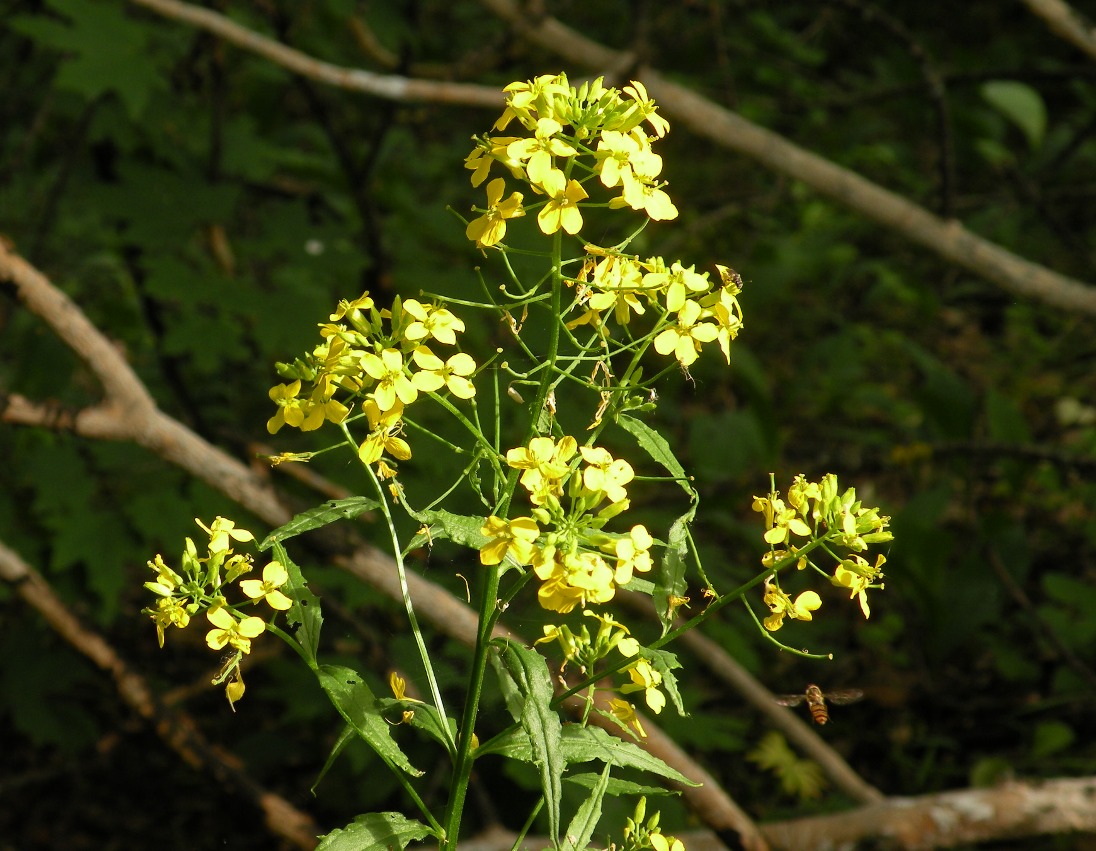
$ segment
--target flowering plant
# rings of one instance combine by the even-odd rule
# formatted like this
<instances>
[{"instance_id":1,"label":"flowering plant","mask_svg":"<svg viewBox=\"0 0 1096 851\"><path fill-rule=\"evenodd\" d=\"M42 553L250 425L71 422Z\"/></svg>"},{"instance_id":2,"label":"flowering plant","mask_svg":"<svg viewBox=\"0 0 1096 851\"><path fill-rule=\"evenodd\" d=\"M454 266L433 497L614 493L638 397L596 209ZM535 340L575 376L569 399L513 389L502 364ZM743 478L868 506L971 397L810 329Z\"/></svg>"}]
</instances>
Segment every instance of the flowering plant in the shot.
<instances>
[{"instance_id":1,"label":"flowering plant","mask_svg":"<svg viewBox=\"0 0 1096 851\"><path fill-rule=\"evenodd\" d=\"M277 367L283 380L268 393L276 409L266 428L332 429L339 446L354 454L372 495L322 505L270 534L257 548L274 556L253 579L253 558L232 549L255 540L224 517L203 528L209 537L207 556L188 538L178 572L156 555L150 609L161 645L169 628L184 628L201 612L211 625L206 644L229 654L218 678L232 704L244 696L241 663L264 632L276 634L300 654L347 725L347 736L362 737L404 786L419 818L393 813L367 815L325 837L321 849L392 846L430 837L446 850L456 846L472 764L489 753L529 762L540 771L547 828L554 847L584 848L593 836L605 797L629 791L612 777L614 768L637 766L683 784L689 780L635 745L646 733L633 699L657 715L670 702L683 711L668 642L732 601L743 601L763 582L764 634L780 629L785 619L811 620L823 601L814 589L791 597L780 578L793 565L850 592L868 617L867 590L880 587L882 556L864 558L869 546L889 540L887 520L828 475L814 483L799 475L787 490L754 498L768 549L754 578L727 594L710 585L689 532L700 499L666 440L642 418L657 408L656 382L669 373L685 373L708 349L729 364L732 343L742 329L741 278L721 265L715 277L679 262L628 250L647 223L676 218L654 147L670 128L639 82L617 90L595 80L576 88L561 74L509 85L505 112L465 159L474 186L486 185L486 202L465 225L468 240L501 265L506 282L481 301L399 298L383 308L368 293L341 302L319 329L320 342L308 354ZM283 543L298 533L372 508L385 518L430 699L409 699L401 676L390 677L393 698L378 698L358 670L321 663L321 605ZM458 714L448 711L405 583L406 554L443 537L477 552L478 639ZM428 508L412 506L398 478L401 464L416 463L409 432L432 436L414 413L425 400L441 407L464 431L469 464L459 480ZM633 451L683 490L687 507L659 540L643 523L628 521L631 489L644 480L626 454ZM394 728L403 724L437 741L452 763L448 800L438 812L421 798L414 781L421 775L400 748ZM491 636L506 606L531 585L542 608L560 616L531 647ZM478 361L460 342L467 328L457 309L491 311L509 328L510 346ZM662 633L646 645L606 609L622 588L650 596ZM484 742L475 735L478 708L491 669L515 723ZM561 820L562 783L572 765L595 759L605 767L567 826ZM620 841L626 849L677 849L681 841L662 833L642 798ZM588 217L619 215L635 219L634 229L608 247L581 239ZM686 564L692 560L710 604L683 625L675 617L687 600ZM548 245L539 253L510 247L506 236L526 216ZM435 507L463 484L475 509L455 512ZM510 262L519 254L540 259L544 273L530 282ZM563 727L558 712L567 698L579 695L579 724ZM401 540L393 517L405 511L422 529L409 541ZM539 646L560 650L560 689ZM594 692L615 681L614 697L595 706ZM617 739L588 724L593 717L617 729ZM307 461L312 454L298 452L273 459Z\"/></svg>"}]
</instances>

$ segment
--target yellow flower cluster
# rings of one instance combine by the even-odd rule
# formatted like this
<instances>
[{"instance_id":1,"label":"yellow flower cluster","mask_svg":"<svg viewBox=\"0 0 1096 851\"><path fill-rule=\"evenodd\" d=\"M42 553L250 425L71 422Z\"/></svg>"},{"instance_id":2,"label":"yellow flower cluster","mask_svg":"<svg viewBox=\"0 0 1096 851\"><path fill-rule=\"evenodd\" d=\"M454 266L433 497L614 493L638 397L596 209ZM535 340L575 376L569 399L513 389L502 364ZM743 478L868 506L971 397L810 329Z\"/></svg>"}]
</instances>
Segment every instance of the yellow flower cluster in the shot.
<instances>
[{"instance_id":1,"label":"yellow flower cluster","mask_svg":"<svg viewBox=\"0 0 1096 851\"><path fill-rule=\"evenodd\" d=\"M894 536L887 529L890 517L881 516L878 509L863 506L852 487L840 493L836 476L829 473L818 482L810 482L802 475L797 476L788 490L786 502L776 491L764 497L754 497L753 509L764 516L766 530L763 537L770 547L762 562L769 569L785 557L800 555L796 566L801 570L809 566L828 579L832 585L850 590L850 598L857 598L864 616L870 616L866 590L882 588L882 566L886 561L885 555L877 553L873 564L861 555L870 545L888 542ZM793 600L779 586L778 578L774 575L766 581L764 601L770 612L763 625L774 632L781 627L785 617L808 621L823 602L815 591L804 591ZM816 565L812 558L815 547L831 556L834 562L831 574ZM842 556L837 549L847 550ZM804 539L800 545L796 539Z\"/></svg>"},{"instance_id":2,"label":"yellow flower cluster","mask_svg":"<svg viewBox=\"0 0 1096 851\"><path fill-rule=\"evenodd\" d=\"M236 527L234 522L218 516L209 526L196 519L197 523L209 537L206 556L200 557L193 539L186 538L179 571L172 569L158 553L147 565L156 573L155 580L143 583L158 598L155 606L143 610L155 623L159 646L164 646L166 628L186 628L194 615L203 610L212 628L207 632L206 643L212 650L220 651L228 647L232 654L214 683L227 682L226 692L232 704L242 696L244 687L239 671L239 660L251 651L251 640L266 631L266 624L262 618L251 616L240 617L231 610L224 593L227 586L252 570L251 556L233 552L233 542L248 543L255 541L252 532ZM264 602L276 611L289 610L293 601L280 590L289 579L287 569L276 560L265 567L261 579L245 579L238 582L239 589L252 604Z\"/></svg>"},{"instance_id":3,"label":"yellow flower cluster","mask_svg":"<svg viewBox=\"0 0 1096 851\"><path fill-rule=\"evenodd\" d=\"M576 606L610 601L618 586L627 584L636 572L649 572L653 565L649 550L654 541L644 526L636 524L628 533L604 533L603 525L629 508L626 486L635 475L630 465L600 447L579 447L575 438L566 435L557 442L549 437L534 437L527 446L509 450L506 455L507 465L522 472L519 480L534 507L530 515L507 520L490 515L485 521L480 532L490 540L480 549L481 564L498 565L508 558L516 566L530 565L542 583L537 595L542 608L562 613L571 612ZM566 494L570 502L565 511L560 499Z\"/></svg>"},{"instance_id":4,"label":"yellow flower cluster","mask_svg":"<svg viewBox=\"0 0 1096 851\"><path fill-rule=\"evenodd\" d=\"M620 851L645 851L649 848L653 851L685 851L685 846L681 840L672 836L662 834L660 826L660 812L655 812L650 818L646 818L646 797L641 797L637 805L634 815L627 820L624 830L624 840L620 846Z\"/></svg>"},{"instance_id":5,"label":"yellow flower cluster","mask_svg":"<svg viewBox=\"0 0 1096 851\"><path fill-rule=\"evenodd\" d=\"M566 324L572 329L585 324L603 328L605 315L611 315L618 326L628 326L633 313L642 316L651 305L662 314L675 317L654 339L654 348L660 354L673 356L686 368L697 359L704 343L718 341L726 362L730 363L730 342L737 337L743 326L741 309L737 297L741 291L741 282L736 273L724 266L717 266L722 281L717 287L708 275L674 261L668 268L661 256L645 259L587 244L587 259L574 282L577 288L576 306L584 307L586 312Z\"/></svg>"},{"instance_id":6,"label":"yellow flower cluster","mask_svg":"<svg viewBox=\"0 0 1096 851\"><path fill-rule=\"evenodd\" d=\"M643 123L660 139L670 129L641 83L634 81L622 91L604 86L601 77L576 89L562 73L507 85L507 106L493 129L503 133L514 121L522 126L528 136L484 136L465 160L474 187L484 183L496 161L508 170L513 178L527 184L535 195L543 197L537 219L540 230L547 236L561 230L574 236L583 226L581 203L590 197L584 185L597 177L605 189L620 190L608 203L609 208L628 207L656 220L674 219L678 213L659 180L663 159L651 151L651 139ZM505 179L497 177L487 185L487 207L467 226L466 235L481 249L499 244L505 236L507 220L525 215L524 194L515 191L506 197Z\"/></svg>"},{"instance_id":7,"label":"yellow flower cluster","mask_svg":"<svg viewBox=\"0 0 1096 851\"><path fill-rule=\"evenodd\" d=\"M657 714L665 707L666 697L659 689L662 683L662 675L645 659L640 656L640 645L630 634L628 628L608 614L603 615L587 610L582 613L599 621L597 633L593 638L585 624L576 632L566 625L547 624L543 628L544 636L534 643L558 642L564 654L564 668L569 664L576 664L582 673L593 671L597 663L616 651L633 661L623 670L629 675L630 683L619 687L622 693L642 691L648 707ZM620 698L610 700L610 713L626 730L629 726L642 738L646 734L632 704Z\"/></svg>"},{"instance_id":8,"label":"yellow flower cluster","mask_svg":"<svg viewBox=\"0 0 1096 851\"><path fill-rule=\"evenodd\" d=\"M317 429L325 422L342 423L349 415L355 399L359 401L370 430L359 446L359 456L365 464L379 462L384 454L401 461L411 457L411 449L402 437L404 409L424 393L447 392L459 399L469 400L476 394L472 378L478 368L472 357L460 351L444 359L429 347L433 344L456 346L458 333L465 331L465 324L442 304L426 304L413 299L395 299L391 310L378 310L368 292L356 299L341 301L327 323L320 323L322 342L309 354L291 364L278 364L279 373L292 381L274 386L268 394L279 409L266 425L272 435L287 425L306 431Z\"/></svg>"}]
</instances>

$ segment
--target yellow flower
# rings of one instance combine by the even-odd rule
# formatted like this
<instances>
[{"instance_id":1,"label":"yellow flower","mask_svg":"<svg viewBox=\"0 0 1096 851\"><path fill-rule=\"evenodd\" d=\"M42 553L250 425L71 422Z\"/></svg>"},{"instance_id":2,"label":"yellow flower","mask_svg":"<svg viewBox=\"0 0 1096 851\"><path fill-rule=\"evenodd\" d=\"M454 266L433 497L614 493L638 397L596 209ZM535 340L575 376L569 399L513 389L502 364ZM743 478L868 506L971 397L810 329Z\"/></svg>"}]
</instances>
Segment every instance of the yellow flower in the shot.
<instances>
[{"instance_id":1,"label":"yellow flower","mask_svg":"<svg viewBox=\"0 0 1096 851\"><path fill-rule=\"evenodd\" d=\"M157 602L156 609L144 609L143 612L151 616L156 626L158 642L160 649L164 646L166 628L173 626L184 629L190 622L190 615L181 601L162 596Z\"/></svg>"},{"instance_id":2,"label":"yellow flower","mask_svg":"<svg viewBox=\"0 0 1096 851\"><path fill-rule=\"evenodd\" d=\"M491 539L480 550L480 562L485 565L498 565L508 554L518 565L527 565L532 561L536 552L535 542L539 535L539 529L535 521L529 517L522 517L506 520L492 515L487 518L480 531L485 536Z\"/></svg>"},{"instance_id":3,"label":"yellow flower","mask_svg":"<svg viewBox=\"0 0 1096 851\"><path fill-rule=\"evenodd\" d=\"M570 157L577 154L576 148L556 136L562 129L560 122L548 117L542 117L537 120L534 137L516 140L509 145L506 152L508 159L526 163L526 173L530 182L540 184L553 167L553 156Z\"/></svg>"},{"instance_id":4,"label":"yellow flower","mask_svg":"<svg viewBox=\"0 0 1096 851\"><path fill-rule=\"evenodd\" d=\"M447 345L456 345L456 332L464 332L466 327L464 322L447 309L439 305L424 305L413 299L407 299L402 304L403 311L413 317L414 321L408 326L404 333L404 338L411 343L430 337Z\"/></svg>"},{"instance_id":5,"label":"yellow flower","mask_svg":"<svg viewBox=\"0 0 1096 851\"><path fill-rule=\"evenodd\" d=\"M599 173L602 184L609 189L619 185L626 177L642 176L651 179L658 176L662 168L662 158L651 151L649 142L642 130L637 128L627 134L612 130L606 130L602 132L597 148L598 163L595 169Z\"/></svg>"},{"instance_id":6,"label":"yellow flower","mask_svg":"<svg viewBox=\"0 0 1096 851\"><path fill-rule=\"evenodd\" d=\"M477 147L465 158L465 168L474 171L470 181L474 187L478 187L486 178L494 162L498 161L508 168L514 178L519 180L524 179L524 171L521 163L508 157L506 151L509 145L521 137L488 137L478 142Z\"/></svg>"},{"instance_id":7,"label":"yellow flower","mask_svg":"<svg viewBox=\"0 0 1096 851\"><path fill-rule=\"evenodd\" d=\"M329 315L329 321L336 322L344 318L364 322L364 318L360 316L363 311L368 311L374 307L374 302L367 291L355 300L340 299L335 313Z\"/></svg>"},{"instance_id":8,"label":"yellow flower","mask_svg":"<svg viewBox=\"0 0 1096 851\"><path fill-rule=\"evenodd\" d=\"M562 491L561 481L569 472L569 462L577 450L577 441L572 436L564 436L557 445L550 437L533 437L527 447L508 450L506 457L508 466L524 471L519 482L531 493L531 501L538 505L542 504L549 494L560 495Z\"/></svg>"},{"instance_id":9,"label":"yellow flower","mask_svg":"<svg viewBox=\"0 0 1096 851\"><path fill-rule=\"evenodd\" d=\"M614 459L608 451L600 447L582 447L579 452L588 465L583 472L583 483L588 490L595 492L603 492L610 502L617 503L627 498L627 493L624 486L634 478L634 471L628 462L621 459Z\"/></svg>"},{"instance_id":10,"label":"yellow flower","mask_svg":"<svg viewBox=\"0 0 1096 851\"><path fill-rule=\"evenodd\" d=\"M418 392L414 385L404 372L403 358L400 352L394 349L384 349L379 356L371 353L365 353L362 357L362 366L366 373L378 383L372 393L372 397L381 411L387 411L394 407L397 400L405 405L410 404L416 400Z\"/></svg>"},{"instance_id":11,"label":"yellow flower","mask_svg":"<svg viewBox=\"0 0 1096 851\"><path fill-rule=\"evenodd\" d=\"M161 597L171 597L183 582L183 578L173 571L163 560L161 555L157 554L154 559L147 562L148 567L157 572L156 581L144 583L144 587Z\"/></svg>"},{"instance_id":12,"label":"yellow flower","mask_svg":"<svg viewBox=\"0 0 1096 851\"><path fill-rule=\"evenodd\" d=\"M616 322L622 325L629 324L631 312L641 315L645 314L645 309L638 296L647 286L640 269L635 260L616 256L607 256L594 267L591 285L596 291L588 299L590 310L598 314L612 308Z\"/></svg>"},{"instance_id":13,"label":"yellow flower","mask_svg":"<svg viewBox=\"0 0 1096 851\"><path fill-rule=\"evenodd\" d=\"M469 222L466 228L466 237L475 242L477 248L483 248L495 245L503 239L506 229L506 220L524 216L525 212L522 206L523 195L515 191L503 202L502 197L505 190L505 181L501 178L496 178L487 186L487 209L483 215Z\"/></svg>"},{"instance_id":14,"label":"yellow flower","mask_svg":"<svg viewBox=\"0 0 1096 851\"><path fill-rule=\"evenodd\" d=\"M710 342L718 337L718 329L716 325L701 321L701 308L697 302L689 300L685 302L678 314L677 324L665 329L655 337L654 348L659 354L666 355L672 352L682 366L687 367L696 360L702 343Z\"/></svg>"},{"instance_id":15,"label":"yellow flower","mask_svg":"<svg viewBox=\"0 0 1096 851\"><path fill-rule=\"evenodd\" d=\"M230 539L244 543L254 541L254 535L246 529L236 529L234 522L218 515L209 528L205 526L200 519L195 518L195 522L210 536L209 549L210 553L226 553L230 551L231 543Z\"/></svg>"},{"instance_id":16,"label":"yellow flower","mask_svg":"<svg viewBox=\"0 0 1096 851\"><path fill-rule=\"evenodd\" d=\"M542 583L538 593L538 600L543 608L565 614L571 611L579 604L608 602L615 596L614 573L598 553L561 553L557 550L550 559L542 554L533 560L534 571Z\"/></svg>"},{"instance_id":17,"label":"yellow flower","mask_svg":"<svg viewBox=\"0 0 1096 851\"><path fill-rule=\"evenodd\" d=\"M255 579L244 580L239 583L241 589L246 596L255 600L264 599L273 609L283 611L288 610L292 605L292 600L278 589L287 582L289 577L285 567L280 563L275 561L264 567L262 580Z\"/></svg>"},{"instance_id":18,"label":"yellow flower","mask_svg":"<svg viewBox=\"0 0 1096 851\"><path fill-rule=\"evenodd\" d=\"M870 614L866 591L874 581L882 577L881 567L886 561L886 557L878 553L875 565L871 565L860 556L854 555L850 558L843 561L836 569L832 580L833 584L850 590L850 599L857 596L864 616L868 618Z\"/></svg>"},{"instance_id":19,"label":"yellow flower","mask_svg":"<svg viewBox=\"0 0 1096 851\"><path fill-rule=\"evenodd\" d=\"M654 181L633 173L622 173L623 195L610 201L608 206L614 210L627 206L634 210L643 210L650 219L657 221L675 219L678 215L678 211L666 192Z\"/></svg>"},{"instance_id":20,"label":"yellow flower","mask_svg":"<svg viewBox=\"0 0 1096 851\"><path fill-rule=\"evenodd\" d=\"M659 688L662 683L662 675L650 665L646 659L639 659L627 669L632 684L620 686L621 693L628 693L638 691L644 691L645 701L650 709L657 714L661 712L667 700Z\"/></svg>"},{"instance_id":21,"label":"yellow flower","mask_svg":"<svg viewBox=\"0 0 1096 851\"><path fill-rule=\"evenodd\" d=\"M647 835L653 851L685 851L685 847L683 843L680 839L670 836L664 836L659 832L653 832Z\"/></svg>"},{"instance_id":22,"label":"yellow flower","mask_svg":"<svg viewBox=\"0 0 1096 851\"><path fill-rule=\"evenodd\" d=\"M785 616L797 619L809 621L813 619L812 612L820 607L822 602L818 594L813 591L806 591L799 594L794 603L787 594L770 582L766 580L766 592L763 600L773 613L765 619L764 626L770 631L777 631L781 626Z\"/></svg>"},{"instance_id":23,"label":"yellow flower","mask_svg":"<svg viewBox=\"0 0 1096 851\"><path fill-rule=\"evenodd\" d=\"M250 653L252 639L265 631L266 626L263 620L257 617L246 617L239 621L224 607L218 607L207 612L207 618L216 628L207 632L206 643L212 650L220 650L227 645L245 654Z\"/></svg>"},{"instance_id":24,"label":"yellow flower","mask_svg":"<svg viewBox=\"0 0 1096 851\"><path fill-rule=\"evenodd\" d=\"M268 396L278 407L276 414L267 421L267 429L270 434L275 434L286 424L304 431L316 430L324 421L324 411L315 406L310 399L298 399L297 395L302 387L299 379L289 384L279 384L269 390Z\"/></svg>"},{"instance_id":25,"label":"yellow flower","mask_svg":"<svg viewBox=\"0 0 1096 851\"><path fill-rule=\"evenodd\" d=\"M404 406L398 399L389 410L382 411L376 401L369 399L361 406L368 419L371 431L359 447L358 455L363 464L371 464L378 461L386 450L396 460L408 460L412 453L409 445L400 435L402 428L401 418Z\"/></svg>"},{"instance_id":26,"label":"yellow flower","mask_svg":"<svg viewBox=\"0 0 1096 851\"><path fill-rule=\"evenodd\" d=\"M611 544L613 552L617 559L614 578L617 585L622 586L631 581L634 571L643 572L649 572L654 565L649 550L655 541L643 525L637 524L631 529L628 537L618 539Z\"/></svg>"},{"instance_id":27,"label":"yellow flower","mask_svg":"<svg viewBox=\"0 0 1096 851\"><path fill-rule=\"evenodd\" d=\"M646 738L646 734L633 705L627 701L620 698L612 698L609 703L610 709L610 713L624 726L632 726L640 737Z\"/></svg>"},{"instance_id":28,"label":"yellow flower","mask_svg":"<svg viewBox=\"0 0 1096 851\"><path fill-rule=\"evenodd\" d=\"M538 215L538 224L545 235L552 235L561 228L572 236L580 231L583 223L582 216L577 203L589 196L578 181L572 179L568 181L561 170L551 169L537 185L538 189L550 198Z\"/></svg>"},{"instance_id":29,"label":"yellow flower","mask_svg":"<svg viewBox=\"0 0 1096 851\"><path fill-rule=\"evenodd\" d=\"M630 85L623 88L624 92L632 97L636 102L634 107L637 113L650 124L659 138L663 138L669 130L669 122L657 113L657 107L654 100L648 97L645 87L641 82L632 80Z\"/></svg>"},{"instance_id":30,"label":"yellow flower","mask_svg":"<svg viewBox=\"0 0 1096 851\"><path fill-rule=\"evenodd\" d=\"M421 392L433 392L445 387L458 398L467 400L475 396L475 386L468 377L475 372L476 364L472 357L464 353L457 353L444 362L425 347L420 347L411 354L420 371L412 375L412 382Z\"/></svg>"}]
</instances>

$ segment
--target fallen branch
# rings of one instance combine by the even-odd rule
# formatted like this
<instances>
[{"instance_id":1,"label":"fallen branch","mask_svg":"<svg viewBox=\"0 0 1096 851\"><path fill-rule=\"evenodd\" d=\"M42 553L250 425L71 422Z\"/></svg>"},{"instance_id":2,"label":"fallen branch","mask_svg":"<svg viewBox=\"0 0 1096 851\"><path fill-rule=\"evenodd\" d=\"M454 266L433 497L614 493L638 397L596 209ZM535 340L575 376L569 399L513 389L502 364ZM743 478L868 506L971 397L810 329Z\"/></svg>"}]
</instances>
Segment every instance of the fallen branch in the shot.
<instances>
[{"instance_id":1,"label":"fallen branch","mask_svg":"<svg viewBox=\"0 0 1096 851\"><path fill-rule=\"evenodd\" d=\"M774 851L828 851L839 848L859 847L859 843L909 851L966 846L981 842L1096 831L1096 807L1091 806L1096 794L1096 777L1008 783L988 789L954 791L919 797L903 797L839 814L764 824L759 829ZM517 836L497 826L460 844L460 851L510 851ZM705 830L676 833L689 851L726 851L720 838ZM523 847L538 848L551 844L547 837L526 836Z\"/></svg>"}]
</instances>

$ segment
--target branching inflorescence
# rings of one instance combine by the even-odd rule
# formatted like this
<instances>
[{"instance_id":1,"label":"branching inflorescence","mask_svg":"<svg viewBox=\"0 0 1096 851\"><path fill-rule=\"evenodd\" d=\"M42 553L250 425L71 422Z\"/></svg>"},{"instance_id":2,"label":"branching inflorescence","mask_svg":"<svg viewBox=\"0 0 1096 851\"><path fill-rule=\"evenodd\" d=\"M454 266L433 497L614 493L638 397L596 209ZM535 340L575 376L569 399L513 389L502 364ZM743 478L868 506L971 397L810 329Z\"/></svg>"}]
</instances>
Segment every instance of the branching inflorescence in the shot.
<instances>
[{"instance_id":1,"label":"branching inflorescence","mask_svg":"<svg viewBox=\"0 0 1096 851\"><path fill-rule=\"evenodd\" d=\"M677 218L654 146L670 129L639 82L617 90L596 79L576 88L561 74L508 85L507 107L490 133L478 138L464 164L487 197L464 230L477 249L501 261L507 281L479 301L422 296L379 307L369 293L341 302L320 328L320 342L309 353L277 367L284 380L268 393L277 408L266 429L314 431L330 423L357 458L374 494L318 507L268 536L258 549L275 551L261 578L246 578L253 560L232 550L254 537L222 517L204 529L211 539L204 557L188 537L179 571L154 558L156 605L148 609L162 646L167 628L184 628L201 612L211 624L207 645L229 654L219 677L232 703L244 694L240 666L254 639L269 630L290 643L314 672L351 731L366 740L402 781L426 824L389 813L362 819L324 841L331 848L358 830L408 841L432 835L446 848L454 847L472 761L489 753L530 761L541 768L548 829L557 845L578 849L588 843L604 794L617 794L609 780L612 767L631 764L631 741L599 739L585 724L562 730L552 676L541 654L513 642L490 642L491 629L507 605L534 580L540 606L561 616L535 644L558 647L572 678L567 695L583 691L588 716L596 687L613 674L622 679L605 712L625 735L646 736L641 719L626 695L641 695L648 710L659 714L669 699L681 710L672 654L660 648L681 632L764 582L764 634L777 631L787 619L811 620L823 601L814 589L792 596L780 586L780 574L794 565L850 592L868 617L867 590L879 587L884 556L864 557L869 546L890 540L887 520L828 475L813 483L799 475L786 492L754 498L753 508L763 515L767 550L753 579L722 595L698 570L711 605L682 628L674 615L687 598L686 562L700 560L688 531L700 500L665 439L637 416L656 409L655 382L669 371L687 372L710 343L729 364L732 344L742 328L739 275L719 265L716 278L683 263L627 250L648 222ZM403 679L391 677L394 698L376 698L358 672L319 664L320 605L281 543L288 537L368 509L378 508L388 523L406 608L432 695L430 704L405 698ZM447 714L404 578L404 554L443 536L479 552L482 626L460 718ZM413 417L423 399L441 405L467 437L461 445L430 435L470 459L460 479L427 508L412 507L399 480L399 467L415 457L410 432L431 433ZM626 521L637 473L631 462L600 443L610 426L623 433L688 496L688 508L660 540L642 524ZM391 736L393 717L436 739L453 757L453 776L445 815L436 818L410 783L418 775ZM647 647L606 609L621 587L651 595L664 629ZM478 361L460 345L466 326L457 308L495 313L509 330L514 346ZM570 762L605 761L603 776L561 839L559 782ZM515 726L481 744L472 731L488 662L492 661ZM641 803L623 839L624 849L677 848L681 842L662 834ZM634 222L613 246L598 246L581 238L588 218L605 234L621 216ZM397 505L423 525L414 540L401 542L390 510ZM529 281L511 260L543 261L543 273ZM682 782L686 779L656 760L652 771ZM307 461L317 453L285 453L273 461ZM268 621L244 612L255 605L271 611ZM492 429L482 426L481 407L490 411ZM549 243L540 251L524 247L530 239ZM273 622L284 611L292 633ZM360 716L363 711L386 721L378 726ZM458 511L435 508L443 498Z\"/></svg>"}]
</instances>

